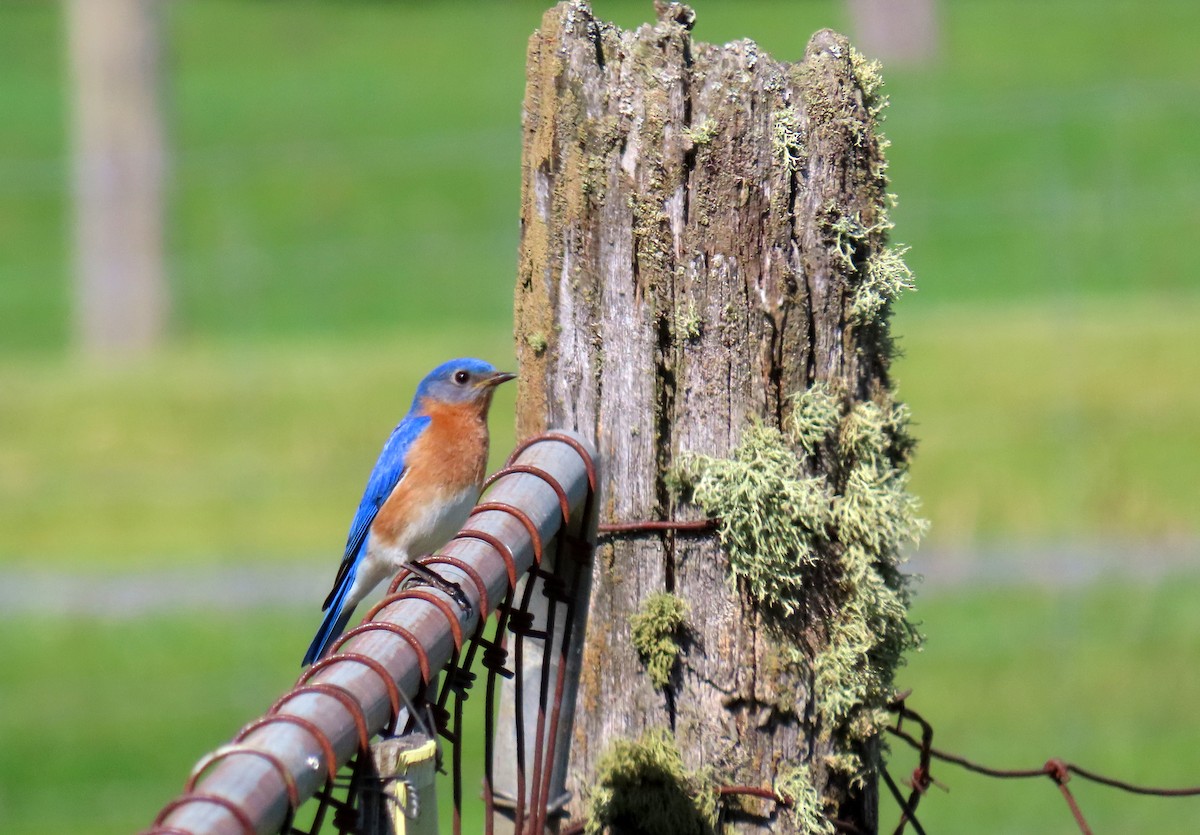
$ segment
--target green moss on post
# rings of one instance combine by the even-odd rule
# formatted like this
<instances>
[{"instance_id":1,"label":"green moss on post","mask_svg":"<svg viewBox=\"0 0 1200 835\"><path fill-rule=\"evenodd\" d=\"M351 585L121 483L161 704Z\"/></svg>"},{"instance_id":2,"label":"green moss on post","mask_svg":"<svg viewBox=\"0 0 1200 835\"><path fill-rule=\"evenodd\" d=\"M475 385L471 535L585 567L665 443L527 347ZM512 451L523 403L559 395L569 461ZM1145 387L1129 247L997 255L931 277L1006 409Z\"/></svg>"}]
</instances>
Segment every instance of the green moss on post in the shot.
<instances>
[{"instance_id":1,"label":"green moss on post","mask_svg":"<svg viewBox=\"0 0 1200 835\"><path fill-rule=\"evenodd\" d=\"M596 779L588 800L586 830L587 835L599 835L609 829L628 835L714 835L717 816L717 793L710 776L703 772L690 772L686 769L672 734L664 729L649 730L636 741L618 740L601 758L596 768Z\"/></svg>"},{"instance_id":2,"label":"green moss on post","mask_svg":"<svg viewBox=\"0 0 1200 835\"><path fill-rule=\"evenodd\" d=\"M657 22L626 32L596 19L583 0L558 5L532 40L526 101L517 340L522 369L519 432L523 437L556 425L593 433L603 459L601 521L694 517L698 506L720 522L719 536L629 537L607 544L594 579L586 658L570 783L576 798L590 798L591 832L708 831L715 816L695 813L705 796L687 768L712 767L719 783L786 787L796 809L745 798L725 806L731 828L746 835L821 831L830 815L870 832L876 825L872 771L879 747L869 742L902 650L914 644L898 547L919 528L905 490L908 451L904 410L890 400L888 315L895 296L912 285L900 246L890 249L885 141L878 129L886 100L878 70L834 31L817 31L797 64L778 62L748 40L708 46L691 40L692 11L677 3L656 3ZM675 613L646 595L666 588L691 604L686 635L701 651L680 655ZM626 741L650 726L679 729L680 752L663 737ZM688 810L654 824L667 796Z\"/></svg>"},{"instance_id":3,"label":"green moss on post","mask_svg":"<svg viewBox=\"0 0 1200 835\"><path fill-rule=\"evenodd\" d=\"M695 455L684 460L678 477L692 488L692 499L718 521L720 538L729 558L731 575L762 605L790 614L797 610L807 581L831 519L831 499L821 478L806 475L783 433L757 420L745 429L741 442L728 460Z\"/></svg>"},{"instance_id":4,"label":"green moss on post","mask_svg":"<svg viewBox=\"0 0 1200 835\"><path fill-rule=\"evenodd\" d=\"M645 663L648 675L656 688L663 688L667 686L681 652L680 640L689 610L686 603L674 594L662 592L649 595L640 612L631 617L632 640L641 660Z\"/></svg>"},{"instance_id":5,"label":"green moss on post","mask_svg":"<svg viewBox=\"0 0 1200 835\"><path fill-rule=\"evenodd\" d=\"M729 459L694 456L688 460L681 478L691 485L693 500L719 521L719 535L729 557L730 575L763 608L789 616L800 610L821 569L835 568L838 604L827 609L823 625L824 645L812 656L782 624L772 632L784 664L799 671L809 662L815 673L816 705L823 736L832 741L840 771L861 770L857 744L879 732L894 673L905 652L919 644L919 635L907 619L909 599L906 576L900 570L902 546L917 541L924 529L916 500L907 490L907 457L914 444L908 434L908 409L884 394L879 401L849 403L822 384L794 397L784 433L754 421ZM833 455L832 465L821 462L818 455Z\"/></svg>"},{"instance_id":6,"label":"green moss on post","mask_svg":"<svg viewBox=\"0 0 1200 835\"><path fill-rule=\"evenodd\" d=\"M830 835L835 831L826 812L824 800L814 787L810 767L802 764L782 771L776 783L775 792L788 801L784 814L791 820L798 831L811 835Z\"/></svg>"},{"instance_id":7,"label":"green moss on post","mask_svg":"<svg viewBox=\"0 0 1200 835\"><path fill-rule=\"evenodd\" d=\"M525 335L525 343L539 356L545 352L549 345L548 339L544 333L540 332L533 332Z\"/></svg>"},{"instance_id":8,"label":"green moss on post","mask_svg":"<svg viewBox=\"0 0 1200 835\"><path fill-rule=\"evenodd\" d=\"M683 133L686 139L690 141L694 147L708 145L719 132L720 128L718 122L710 116L698 124L684 129Z\"/></svg>"}]
</instances>

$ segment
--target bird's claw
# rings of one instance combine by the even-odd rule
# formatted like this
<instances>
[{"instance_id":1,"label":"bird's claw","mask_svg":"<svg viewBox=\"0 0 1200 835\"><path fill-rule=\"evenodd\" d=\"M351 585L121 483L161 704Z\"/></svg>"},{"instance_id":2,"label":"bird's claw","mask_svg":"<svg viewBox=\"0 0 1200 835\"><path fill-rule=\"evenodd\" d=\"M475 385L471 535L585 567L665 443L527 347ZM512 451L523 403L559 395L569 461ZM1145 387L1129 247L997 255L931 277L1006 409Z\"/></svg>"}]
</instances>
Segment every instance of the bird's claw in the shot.
<instances>
[{"instance_id":1,"label":"bird's claw","mask_svg":"<svg viewBox=\"0 0 1200 835\"><path fill-rule=\"evenodd\" d=\"M441 591L451 598L462 610L467 618L471 617L474 611L470 602L460 585L447 579L427 566L418 562L410 562L407 566L420 581Z\"/></svg>"}]
</instances>

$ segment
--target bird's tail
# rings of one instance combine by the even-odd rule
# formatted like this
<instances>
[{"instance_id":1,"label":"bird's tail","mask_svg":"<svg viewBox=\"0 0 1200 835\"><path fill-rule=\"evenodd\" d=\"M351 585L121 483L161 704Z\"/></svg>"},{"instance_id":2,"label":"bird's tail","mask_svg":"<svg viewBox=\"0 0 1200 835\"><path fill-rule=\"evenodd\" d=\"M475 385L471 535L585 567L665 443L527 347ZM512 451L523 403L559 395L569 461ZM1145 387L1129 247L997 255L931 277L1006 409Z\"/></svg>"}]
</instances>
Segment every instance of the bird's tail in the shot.
<instances>
[{"instance_id":1,"label":"bird's tail","mask_svg":"<svg viewBox=\"0 0 1200 835\"><path fill-rule=\"evenodd\" d=\"M325 616L302 662L302 666L306 666L320 659L327 651L330 645L340 636L353 613L355 605L348 605L347 597L356 576L356 567L352 567L339 576L339 581L326 601Z\"/></svg>"}]
</instances>

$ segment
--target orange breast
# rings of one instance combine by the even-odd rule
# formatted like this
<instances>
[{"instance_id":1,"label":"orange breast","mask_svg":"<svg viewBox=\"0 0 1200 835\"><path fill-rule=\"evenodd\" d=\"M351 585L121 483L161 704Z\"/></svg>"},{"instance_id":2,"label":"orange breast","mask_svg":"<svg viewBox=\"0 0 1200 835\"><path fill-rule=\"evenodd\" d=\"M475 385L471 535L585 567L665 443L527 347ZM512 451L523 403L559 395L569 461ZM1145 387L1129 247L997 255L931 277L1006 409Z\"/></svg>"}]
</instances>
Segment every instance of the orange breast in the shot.
<instances>
[{"instance_id":1,"label":"orange breast","mask_svg":"<svg viewBox=\"0 0 1200 835\"><path fill-rule=\"evenodd\" d=\"M413 444L406 457L406 475L381 508L372 526L373 532L387 540L394 540L410 525L423 515L429 504L449 500L471 487L478 489L484 478L488 453L488 434L485 415L472 406L454 406L425 402L422 410L432 421Z\"/></svg>"}]
</instances>

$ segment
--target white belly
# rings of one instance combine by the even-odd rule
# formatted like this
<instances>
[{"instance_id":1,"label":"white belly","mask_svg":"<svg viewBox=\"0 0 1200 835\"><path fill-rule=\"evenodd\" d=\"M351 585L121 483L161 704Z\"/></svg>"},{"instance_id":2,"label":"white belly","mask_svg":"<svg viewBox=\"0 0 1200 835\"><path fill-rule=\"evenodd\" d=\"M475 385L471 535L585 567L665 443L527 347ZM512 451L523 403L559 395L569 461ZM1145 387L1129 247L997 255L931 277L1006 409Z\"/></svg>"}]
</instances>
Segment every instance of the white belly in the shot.
<instances>
[{"instance_id":1,"label":"white belly","mask_svg":"<svg viewBox=\"0 0 1200 835\"><path fill-rule=\"evenodd\" d=\"M371 535L368 544L368 561L384 564L392 572L398 570L404 563L440 548L462 527L478 499L478 488L471 486L452 496L438 507L413 516L395 541L384 544Z\"/></svg>"},{"instance_id":2,"label":"white belly","mask_svg":"<svg viewBox=\"0 0 1200 835\"><path fill-rule=\"evenodd\" d=\"M371 533L368 537L366 555L356 571L355 579L347 597L348 606L355 606L381 582L392 577L404 564L442 547L462 527L478 499L479 490L472 486L452 496L437 509L414 515L396 539L385 543Z\"/></svg>"}]
</instances>

